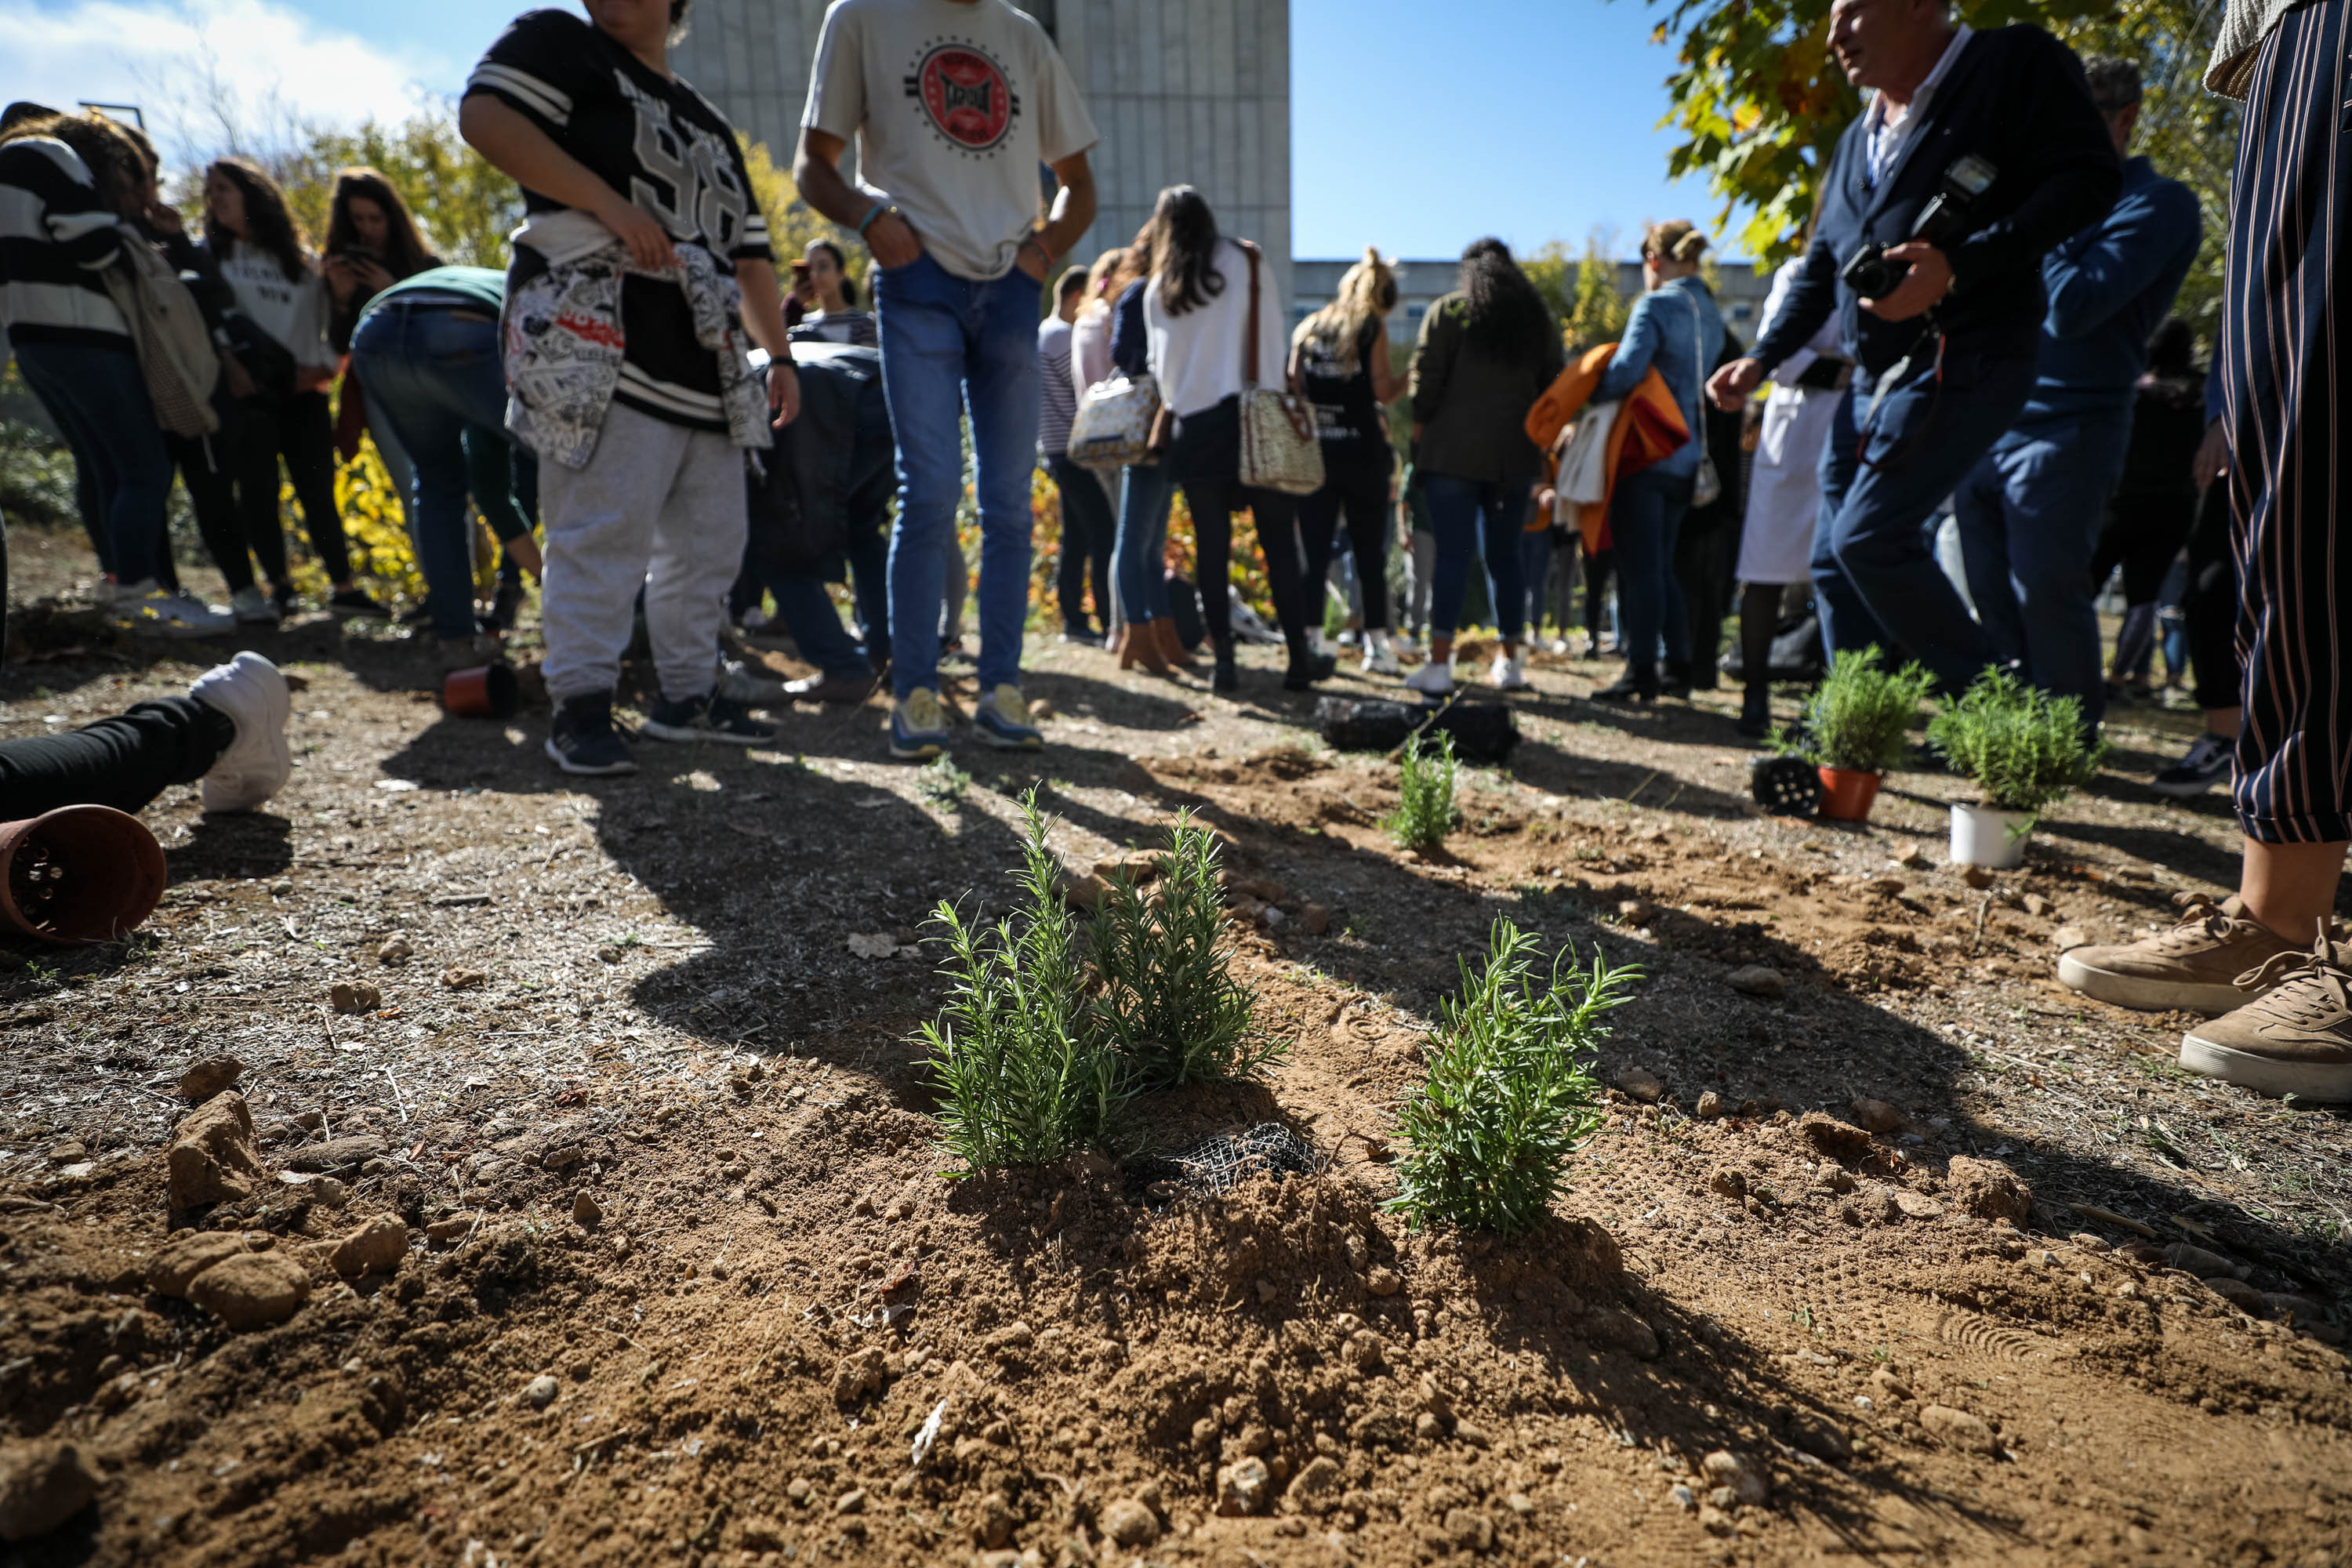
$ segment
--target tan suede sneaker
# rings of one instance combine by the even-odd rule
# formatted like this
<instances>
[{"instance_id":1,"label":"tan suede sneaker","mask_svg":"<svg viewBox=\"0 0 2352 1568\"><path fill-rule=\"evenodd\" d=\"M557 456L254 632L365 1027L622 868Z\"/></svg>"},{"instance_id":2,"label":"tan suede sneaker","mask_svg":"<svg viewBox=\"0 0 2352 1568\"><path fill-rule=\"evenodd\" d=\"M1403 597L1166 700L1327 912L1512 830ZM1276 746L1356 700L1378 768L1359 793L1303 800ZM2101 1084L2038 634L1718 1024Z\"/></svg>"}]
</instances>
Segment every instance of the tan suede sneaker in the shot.
<instances>
[{"instance_id":1,"label":"tan suede sneaker","mask_svg":"<svg viewBox=\"0 0 2352 1568\"><path fill-rule=\"evenodd\" d=\"M2091 997L2122 1006L2156 1011L2179 1009L2218 1016L2243 1005L2262 994L2239 984L2279 954L2300 955L2302 950L2244 915L2242 903L2235 895L2217 905L2205 893L2183 892L2173 897L2183 912L2179 923L2167 931L2128 944L2076 947L2061 955L2057 973L2063 984Z\"/></svg>"},{"instance_id":2,"label":"tan suede sneaker","mask_svg":"<svg viewBox=\"0 0 2352 1568\"><path fill-rule=\"evenodd\" d=\"M2186 1035L2179 1060L2189 1070L2226 1080L2265 1095L2323 1101L2352 1101L2352 944L2335 943L2322 934L2309 952L2279 956L2246 980L2273 987L2257 999Z\"/></svg>"}]
</instances>

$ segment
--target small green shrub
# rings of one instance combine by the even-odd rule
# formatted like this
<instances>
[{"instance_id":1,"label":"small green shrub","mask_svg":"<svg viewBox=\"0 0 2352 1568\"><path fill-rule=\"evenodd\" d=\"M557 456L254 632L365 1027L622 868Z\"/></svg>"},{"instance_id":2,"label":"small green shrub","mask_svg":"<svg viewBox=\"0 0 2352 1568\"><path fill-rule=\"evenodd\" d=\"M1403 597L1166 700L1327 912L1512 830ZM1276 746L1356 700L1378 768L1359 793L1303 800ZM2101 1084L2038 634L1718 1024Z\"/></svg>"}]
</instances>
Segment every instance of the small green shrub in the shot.
<instances>
[{"instance_id":1,"label":"small green shrub","mask_svg":"<svg viewBox=\"0 0 2352 1568\"><path fill-rule=\"evenodd\" d=\"M2027 685L2008 671L1988 668L1966 691L1929 721L1928 738L1944 753L1954 772L1975 781L1987 806L2033 815L2091 781L2107 752L2106 742L2085 735L2079 700L2053 696Z\"/></svg>"},{"instance_id":2,"label":"small green shrub","mask_svg":"<svg viewBox=\"0 0 2352 1568\"><path fill-rule=\"evenodd\" d=\"M1399 806L1381 825L1393 840L1402 847L1421 851L1438 849L1460 820L1454 799L1458 771L1451 735L1440 732L1433 744L1420 732L1408 739L1401 763Z\"/></svg>"},{"instance_id":3,"label":"small green shrub","mask_svg":"<svg viewBox=\"0 0 2352 1568\"><path fill-rule=\"evenodd\" d=\"M1812 693L1793 731L1782 731L1774 737L1778 750L1825 767L1885 774L1903 762L1906 736L1933 685L1933 677L1915 662L1895 672L1885 669L1880 648L1869 647L1834 656L1825 677Z\"/></svg>"},{"instance_id":4,"label":"small green shrub","mask_svg":"<svg viewBox=\"0 0 2352 1568\"><path fill-rule=\"evenodd\" d=\"M1495 921L1484 968L1474 977L1465 962L1463 991L1448 1003L1433 1044L1426 1080L1412 1092L1401 1115L1401 1132L1411 1152L1400 1163L1400 1194L1390 1202L1417 1225L1434 1220L1513 1237L1539 1226L1566 1181L1565 1163L1597 1122L1599 1087L1591 1072L1592 1049L1606 1034L1599 1016L1626 1001L1639 969L1609 967L1597 952L1589 969L1578 969L1572 946L1555 957L1549 984L1538 987L1539 940L1506 919Z\"/></svg>"},{"instance_id":5,"label":"small green shrub","mask_svg":"<svg viewBox=\"0 0 2352 1568\"><path fill-rule=\"evenodd\" d=\"M968 925L952 904L942 900L930 921L944 932L952 994L939 1017L920 1029L939 1089L945 1145L974 1169L1047 1163L1103 1137L1127 1094L1125 1075L1115 1051L1095 1026L1085 996L1089 978L1076 950L1076 923L1055 892L1057 865L1046 844L1049 823L1037 809L1034 789L1021 800L1024 821L1020 912L990 927Z\"/></svg>"},{"instance_id":6,"label":"small green shrub","mask_svg":"<svg viewBox=\"0 0 2352 1568\"><path fill-rule=\"evenodd\" d=\"M958 766L950 755L943 752L915 772L917 792L925 799L943 808L953 809L961 805L972 782L969 773Z\"/></svg>"},{"instance_id":7,"label":"small green shrub","mask_svg":"<svg viewBox=\"0 0 2352 1568\"><path fill-rule=\"evenodd\" d=\"M1255 993L1230 974L1231 950L1215 836L1187 811L1172 823L1149 895L1124 874L1114 875L1096 910L1091 954L1103 985L1095 1005L1105 1030L1121 1045L1143 1083L1158 1086L1254 1077L1286 1053L1287 1045L1255 1029L1253 1020Z\"/></svg>"}]
</instances>

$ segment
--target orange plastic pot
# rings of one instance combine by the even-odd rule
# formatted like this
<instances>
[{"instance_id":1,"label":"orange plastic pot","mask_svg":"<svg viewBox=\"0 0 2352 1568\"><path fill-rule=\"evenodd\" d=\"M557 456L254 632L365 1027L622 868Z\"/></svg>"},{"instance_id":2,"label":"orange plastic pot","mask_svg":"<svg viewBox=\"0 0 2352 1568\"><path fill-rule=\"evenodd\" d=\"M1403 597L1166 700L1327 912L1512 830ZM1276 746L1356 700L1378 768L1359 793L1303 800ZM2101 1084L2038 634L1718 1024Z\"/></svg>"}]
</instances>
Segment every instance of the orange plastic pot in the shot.
<instances>
[{"instance_id":1,"label":"orange plastic pot","mask_svg":"<svg viewBox=\"0 0 2352 1568\"><path fill-rule=\"evenodd\" d=\"M0 825L0 921L16 931L58 944L89 944L118 939L141 925L159 903L166 884L166 858L151 831L137 818L109 806L84 805L57 808L37 817Z\"/></svg>"},{"instance_id":2,"label":"orange plastic pot","mask_svg":"<svg viewBox=\"0 0 2352 1568\"><path fill-rule=\"evenodd\" d=\"M443 694L446 710L453 714L504 720L519 711L520 698L519 683L513 668L503 663L493 664L453 671L446 677Z\"/></svg>"},{"instance_id":3,"label":"orange plastic pot","mask_svg":"<svg viewBox=\"0 0 2352 1568\"><path fill-rule=\"evenodd\" d=\"M1818 814L1822 818L1856 822L1867 820L1884 777L1878 773L1823 766L1817 769L1823 794Z\"/></svg>"}]
</instances>

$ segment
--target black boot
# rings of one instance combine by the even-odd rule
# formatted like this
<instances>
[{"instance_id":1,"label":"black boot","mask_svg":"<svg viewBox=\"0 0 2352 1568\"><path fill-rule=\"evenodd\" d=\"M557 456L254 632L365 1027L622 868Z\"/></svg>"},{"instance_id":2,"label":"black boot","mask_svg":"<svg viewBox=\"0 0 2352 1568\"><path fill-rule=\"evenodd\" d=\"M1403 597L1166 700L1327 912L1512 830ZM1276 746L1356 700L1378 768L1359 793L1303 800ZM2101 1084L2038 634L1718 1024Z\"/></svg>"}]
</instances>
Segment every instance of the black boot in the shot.
<instances>
[{"instance_id":1,"label":"black boot","mask_svg":"<svg viewBox=\"0 0 2352 1568\"><path fill-rule=\"evenodd\" d=\"M1744 691L1742 711L1736 729L1741 736L1753 739L1762 739L1768 736L1771 728L1769 685L1759 682L1748 684Z\"/></svg>"},{"instance_id":2,"label":"black boot","mask_svg":"<svg viewBox=\"0 0 2352 1568\"><path fill-rule=\"evenodd\" d=\"M1230 693L1237 690L1239 685L1233 642L1228 637L1222 639L1213 639L1213 661L1212 690L1222 693Z\"/></svg>"},{"instance_id":3,"label":"black boot","mask_svg":"<svg viewBox=\"0 0 2352 1568\"><path fill-rule=\"evenodd\" d=\"M1616 682L1607 687L1596 689L1591 694L1593 700L1601 701L1643 703L1654 702L1661 693L1661 681L1655 666L1629 664Z\"/></svg>"}]
</instances>

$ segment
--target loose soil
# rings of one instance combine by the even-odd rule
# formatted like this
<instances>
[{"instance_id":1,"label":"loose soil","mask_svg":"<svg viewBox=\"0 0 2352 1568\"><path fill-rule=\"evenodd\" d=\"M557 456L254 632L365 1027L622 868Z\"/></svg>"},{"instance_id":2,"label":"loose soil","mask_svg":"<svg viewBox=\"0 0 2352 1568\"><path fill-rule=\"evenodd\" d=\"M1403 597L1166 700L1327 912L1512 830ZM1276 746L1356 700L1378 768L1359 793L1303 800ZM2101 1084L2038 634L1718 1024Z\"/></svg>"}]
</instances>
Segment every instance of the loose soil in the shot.
<instances>
[{"instance_id":1,"label":"loose soil","mask_svg":"<svg viewBox=\"0 0 2352 1568\"><path fill-rule=\"evenodd\" d=\"M790 711L776 752L640 746L641 775L585 784L545 763L541 710L506 723L443 716L404 641L315 619L252 641L297 676L294 782L261 814L208 820L178 787L145 813L171 856L165 904L131 942L81 950L0 945L0 1435L74 1440L102 1480L95 1506L13 1551L25 1564L1001 1563L1806 1563L2336 1564L2352 1557L2352 1385L2336 1342L2352 1268L2344 1118L2186 1077L2170 1064L2182 1020L2109 1009L2053 984L2055 939L2122 937L2168 917L2168 895L2235 879L2225 802L2164 803L2139 783L2186 739L2178 715L2121 712L2113 769L2042 826L2024 870L1976 888L1941 862L1946 776L1896 774L1866 827L1769 818L1749 805L1726 693L1625 714L1587 701L1601 665L1540 658L1510 768L1466 774L1466 825L1443 853L1403 856L1377 826L1396 799L1391 764L1328 752L1263 661L1231 701L1194 681L1126 678L1096 651L1034 643L1029 693L1055 706L1042 756L957 749L967 788L883 760L880 709ZM939 900L1004 908L1022 791L1035 786L1074 872L1147 846L1187 805L1228 835L1242 973L1292 1053L1263 1083L1152 1096L1116 1156L1278 1121L1312 1146L1319 1169L1209 1196L1143 1186L1110 1158L975 1178L950 1172L911 1033L940 1001L919 926ZM1519 1242L1408 1231L1393 1211L1392 1121L1443 1000L1499 914L1646 973L1601 1057L1610 1110L1551 1226ZM121 641L72 605L75 543L27 531L12 541L19 597L0 734L47 733L176 690L219 650ZM184 1067L234 1052L273 1184L253 1200L170 1215L163 1169ZM146 1285L152 1256L185 1229L226 1231L303 1261L314 1289L290 1321L246 1333ZM411 1232L398 1268L343 1281L316 1247L390 1214ZM1968 1158L2000 1162L2032 1188L2017 1223L1976 1217Z\"/></svg>"}]
</instances>

